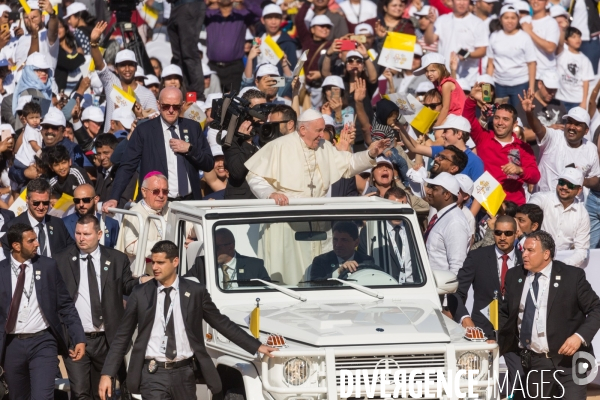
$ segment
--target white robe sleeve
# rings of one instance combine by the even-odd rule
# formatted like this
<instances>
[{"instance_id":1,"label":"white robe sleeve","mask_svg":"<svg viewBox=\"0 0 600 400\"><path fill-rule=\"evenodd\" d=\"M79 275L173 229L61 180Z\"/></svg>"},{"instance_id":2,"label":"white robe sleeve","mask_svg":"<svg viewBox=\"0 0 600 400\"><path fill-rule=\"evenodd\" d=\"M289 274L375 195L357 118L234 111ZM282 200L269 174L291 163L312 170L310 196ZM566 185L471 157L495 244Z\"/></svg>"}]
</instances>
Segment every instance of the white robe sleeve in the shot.
<instances>
[{"instance_id":1,"label":"white robe sleeve","mask_svg":"<svg viewBox=\"0 0 600 400\"><path fill-rule=\"evenodd\" d=\"M351 178L362 172L377 165L375 159L371 158L368 153L368 149L364 151L352 154L349 165L343 175L344 178ZM332 184L336 182L331 182Z\"/></svg>"},{"instance_id":2,"label":"white robe sleeve","mask_svg":"<svg viewBox=\"0 0 600 400\"><path fill-rule=\"evenodd\" d=\"M252 193L259 199L268 199L271 194L276 192L274 188L262 177L255 174L251 172L248 172L246 179Z\"/></svg>"}]
</instances>

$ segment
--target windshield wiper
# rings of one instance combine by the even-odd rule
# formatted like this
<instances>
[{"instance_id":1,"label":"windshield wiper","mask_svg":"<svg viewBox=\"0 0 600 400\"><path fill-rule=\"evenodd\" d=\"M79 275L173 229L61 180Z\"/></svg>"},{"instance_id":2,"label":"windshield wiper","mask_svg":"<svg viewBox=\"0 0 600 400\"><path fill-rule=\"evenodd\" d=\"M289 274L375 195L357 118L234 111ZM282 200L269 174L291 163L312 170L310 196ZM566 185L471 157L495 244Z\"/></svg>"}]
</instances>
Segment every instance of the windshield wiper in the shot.
<instances>
[{"instance_id":1,"label":"windshield wiper","mask_svg":"<svg viewBox=\"0 0 600 400\"><path fill-rule=\"evenodd\" d=\"M377 292L359 284L354 283L336 278L328 278L328 280L332 280L340 282L349 286L361 292L371 296L379 299L383 299L385 297L384 296Z\"/></svg>"},{"instance_id":2,"label":"windshield wiper","mask_svg":"<svg viewBox=\"0 0 600 400\"><path fill-rule=\"evenodd\" d=\"M253 281L257 281L263 283L263 284L283 293L287 295L303 302L305 302L307 299L299 295L293 291L289 289L281 287L270 282L268 282L264 280L256 278L250 280Z\"/></svg>"}]
</instances>

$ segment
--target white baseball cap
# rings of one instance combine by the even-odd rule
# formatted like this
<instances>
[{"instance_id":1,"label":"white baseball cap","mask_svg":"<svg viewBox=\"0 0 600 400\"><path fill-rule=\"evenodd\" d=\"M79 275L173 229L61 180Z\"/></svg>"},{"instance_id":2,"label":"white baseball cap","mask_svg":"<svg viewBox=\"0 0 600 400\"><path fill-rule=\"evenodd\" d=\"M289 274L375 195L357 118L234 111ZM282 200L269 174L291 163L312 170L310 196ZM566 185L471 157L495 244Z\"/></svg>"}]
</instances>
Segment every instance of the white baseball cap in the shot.
<instances>
[{"instance_id":1,"label":"white baseball cap","mask_svg":"<svg viewBox=\"0 0 600 400\"><path fill-rule=\"evenodd\" d=\"M145 78L145 74L143 68L139 65L137 65L136 70L134 77L136 78L140 77Z\"/></svg>"},{"instance_id":2,"label":"white baseball cap","mask_svg":"<svg viewBox=\"0 0 600 400\"><path fill-rule=\"evenodd\" d=\"M55 107L51 107L48 111L41 123L41 125L45 125L60 126L65 127L66 123L65 117L62 111Z\"/></svg>"},{"instance_id":3,"label":"white baseball cap","mask_svg":"<svg viewBox=\"0 0 600 400\"><path fill-rule=\"evenodd\" d=\"M144 84L146 87L152 85L160 85L160 81L159 80L156 76L152 74L147 74L149 75L146 75Z\"/></svg>"},{"instance_id":4,"label":"white baseball cap","mask_svg":"<svg viewBox=\"0 0 600 400\"><path fill-rule=\"evenodd\" d=\"M381 164L386 164L393 168L393 163L387 158L383 156L378 156L376 159L376 166L378 166Z\"/></svg>"},{"instance_id":5,"label":"white baseball cap","mask_svg":"<svg viewBox=\"0 0 600 400\"><path fill-rule=\"evenodd\" d=\"M33 53L27 57L25 65L32 66L36 69L52 69L51 65L48 62L44 54L37 52Z\"/></svg>"},{"instance_id":6,"label":"white baseball cap","mask_svg":"<svg viewBox=\"0 0 600 400\"><path fill-rule=\"evenodd\" d=\"M590 118L588 112L584 109L580 107L575 107L571 109L570 109L568 113L561 118L564 120L568 120L566 119L571 118L581 123L585 123L589 128L590 124Z\"/></svg>"},{"instance_id":7,"label":"white baseball cap","mask_svg":"<svg viewBox=\"0 0 600 400\"><path fill-rule=\"evenodd\" d=\"M435 88L432 82L428 81L424 81L426 82L422 82L417 86L416 93L425 93Z\"/></svg>"},{"instance_id":8,"label":"white baseball cap","mask_svg":"<svg viewBox=\"0 0 600 400\"><path fill-rule=\"evenodd\" d=\"M436 177L432 179L426 178L424 180L426 183L442 187L457 197L459 195L460 185L457 179L452 175L446 172L440 172Z\"/></svg>"},{"instance_id":9,"label":"white baseball cap","mask_svg":"<svg viewBox=\"0 0 600 400\"><path fill-rule=\"evenodd\" d=\"M258 66L256 72L256 78L268 75L280 76L278 68L274 65L269 63L265 63Z\"/></svg>"},{"instance_id":10,"label":"white baseball cap","mask_svg":"<svg viewBox=\"0 0 600 400\"><path fill-rule=\"evenodd\" d=\"M273 14L283 15L283 13L281 9L278 5L274 4L267 4L262 11L262 17Z\"/></svg>"},{"instance_id":11,"label":"white baseball cap","mask_svg":"<svg viewBox=\"0 0 600 400\"><path fill-rule=\"evenodd\" d=\"M77 13L87 10L86 6L82 3L78 2L75 2L68 6L66 10L66 14L63 18L63 19L67 19L71 16Z\"/></svg>"},{"instance_id":12,"label":"white baseball cap","mask_svg":"<svg viewBox=\"0 0 600 400\"><path fill-rule=\"evenodd\" d=\"M135 57L135 53L129 49L125 49L118 52L115 59L115 65L124 62L133 62L137 64L137 61Z\"/></svg>"},{"instance_id":13,"label":"white baseball cap","mask_svg":"<svg viewBox=\"0 0 600 400\"><path fill-rule=\"evenodd\" d=\"M549 89L558 89L560 85L560 81L557 73L553 71L547 71L542 74L542 75L541 79L545 87Z\"/></svg>"},{"instance_id":14,"label":"white baseball cap","mask_svg":"<svg viewBox=\"0 0 600 400\"><path fill-rule=\"evenodd\" d=\"M334 86L344 90L345 88L343 80L340 76L334 75L330 75L326 77L325 78L321 86L321 87L330 86Z\"/></svg>"},{"instance_id":15,"label":"white baseball cap","mask_svg":"<svg viewBox=\"0 0 600 400\"><path fill-rule=\"evenodd\" d=\"M521 0L513 3L512 6L518 10L520 12L525 12L530 13L530 7L528 3L525 1Z\"/></svg>"},{"instance_id":16,"label":"white baseball cap","mask_svg":"<svg viewBox=\"0 0 600 400\"><path fill-rule=\"evenodd\" d=\"M416 16L420 17L424 16L428 16L432 7L428 5L426 5L422 7L420 11L417 11L413 14ZM433 8L434 10L436 9L434 8Z\"/></svg>"},{"instance_id":17,"label":"white baseball cap","mask_svg":"<svg viewBox=\"0 0 600 400\"><path fill-rule=\"evenodd\" d=\"M460 78L456 79L457 82L464 92L465 91L470 91L472 88L471 84L469 82L466 78Z\"/></svg>"},{"instance_id":18,"label":"white baseball cap","mask_svg":"<svg viewBox=\"0 0 600 400\"><path fill-rule=\"evenodd\" d=\"M330 18L325 15L318 15L314 17L313 17L310 23L310 27L321 25L328 25L332 27L334 25L330 19Z\"/></svg>"},{"instance_id":19,"label":"white baseball cap","mask_svg":"<svg viewBox=\"0 0 600 400\"><path fill-rule=\"evenodd\" d=\"M426 69L429 65L434 64L440 64L445 65L445 59L442 55L438 53L434 53L430 52L423 56L421 60L421 68L414 71L414 75L419 76L425 74Z\"/></svg>"},{"instance_id":20,"label":"white baseball cap","mask_svg":"<svg viewBox=\"0 0 600 400\"><path fill-rule=\"evenodd\" d=\"M18 98L18 102L17 106L16 111L22 111L25 104L26 104L31 101L33 96L31 95L22 95L22 96Z\"/></svg>"},{"instance_id":21,"label":"white baseball cap","mask_svg":"<svg viewBox=\"0 0 600 400\"><path fill-rule=\"evenodd\" d=\"M177 65L171 64L170 64L163 69L161 75L162 79L164 79L169 76L175 75L179 76L183 78L182 68Z\"/></svg>"},{"instance_id":22,"label":"white baseball cap","mask_svg":"<svg viewBox=\"0 0 600 400\"><path fill-rule=\"evenodd\" d=\"M472 179L467 175L463 174L456 174L458 175L454 175L459 184L461 191L471 196L474 188L474 183Z\"/></svg>"},{"instance_id":23,"label":"white baseball cap","mask_svg":"<svg viewBox=\"0 0 600 400\"><path fill-rule=\"evenodd\" d=\"M135 120L135 116L131 110L124 107L119 107L114 110L111 117L111 120L117 121L121 123L125 129L130 130L132 125Z\"/></svg>"},{"instance_id":24,"label":"white baseball cap","mask_svg":"<svg viewBox=\"0 0 600 400\"><path fill-rule=\"evenodd\" d=\"M414 51L413 53L418 56L423 56L423 50L421 46L417 43L415 43L414 47Z\"/></svg>"},{"instance_id":25,"label":"white baseball cap","mask_svg":"<svg viewBox=\"0 0 600 400\"><path fill-rule=\"evenodd\" d=\"M558 16L563 16L567 18L567 19L571 19L569 14L565 9L565 8L559 5L552 5L550 9L550 16L553 18L560 17Z\"/></svg>"},{"instance_id":26,"label":"white baseball cap","mask_svg":"<svg viewBox=\"0 0 600 400\"><path fill-rule=\"evenodd\" d=\"M365 23L361 23L355 26L354 33L356 35L366 34L365 35L371 34L369 35L374 35L374 31L372 26L369 24Z\"/></svg>"},{"instance_id":27,"label":"white baseball cap","mask_svg":"<svg viewBox=\"0 0 600 400\"><path fill-rule=\"evenodd\" d=\"M584 181L584 177L583 173L579 169L570 167L566 167L559 176L558 179L562 179L566 180L571 183L578 186L582 186Z\"/></svg>"},{"instance_id":28,"label":"white baseball cap","mask_svg":"<svg viewBox=\"0 0 600 400\"><path fill-rule=\"evenodd\" d=\"M512 12L519 16L519 9L518 9L514 6L511 4L507 4L509 5L504 5L501 9L499 15L500 17L506 13L508 12ZM485 1L488 2L490 1Z\"/></svg>"},{"instance_id":29,"label":"white baseball cap","mask_svg":"<svg viewBox=\"0 0 600 400\"><path fill-rule=\"evenodd\" d=\"M206 102L205 100L203 111L207 112L206 111L206 110L212 108L213 102L215 99L219 99L223 97L223 93L211 93L206 96Z\"/></svg>"},{"instance_id":30,"label":"white baseball cap","mask_svg":"<svg viewBox=\"0 0 600 400\"><path fill-rule=\"evenodd\" d=\"M4 4L0 4L0 16L2 16L4 12L12 12L12 10L8 5Z\"/></svg>"},{"instance_id":31,"label":"white baseball cap","mask_svg":"<svg viewBox=\"0 0 600 400\"><path fill-rule=\"evenodd\" d=\"M346 55L346 60L353 57L355 58L359 58L359 59L363 60L363 57L358 51L354 50L350 50Z\"/></svg>"},{"instance_id":32,"label":"white baseball cap","mask_svg":"<svg viewBox=\"0 0 600 400\"><path fill-rule=\"evenodd\" d=\"M202 65L202 69L204 77L210 76L211 75L216 73L210 68L208 64L203 63Z\"/></svg>"},{"instance_id":33,"label":"white baseball cap","mask_svg":"<svg viewBox=\"0 0 600 400\"><path fill-rule=\"evenodd\" d=\"M483 74L483 75L478 76L476 80L477 83L485 84L489 84L495 86L495 83L493 77L487 74Z\"/></svg>"},{"instance_id":34,"label":"white baseball cap","mask_svg":"<svg viewBox=\"0 0 600 400\"><path fill-rule=\"evenodd\" d=\"M224 155L222 148L223 147L217 144L214 144L210 146L211 152L213 156L213 157L222 156Z\"/></svg>"},{"instance_id":35,"label":"white baseball cap","mask_svg":"<svg viewBox=\"0 0 600 400\"><path fill-rule=\"evenodd\" d=\"M329 115L325 114L323 114L323 118L325 122L325 125L330 125L335 126L335 122L333 118Z\"/></svg>"},{"instance_id":36,"label":"white baseball cap","mask_svg":"<svg viewBox=\"0 0 600 400\"><path fill-rule=\"evenodd\" d=\"M39 2L36 0L31 0L27 1L27 4L31 10L40 10L39 6ZM22 12L25 10L21 7L18 11Z\"/></svg>"},{"instance_id":37,"label":"white baseball cap","mask_svg":"<svg viewBox=\"0 0 600 400\"><path fill-rule=\"evenodd\" d=\"M95 122L100 123L104 122L104 115L103 110L96 106L89 106L83 110L81 117L81 120L84 121L90 120Z\"/></svg>"},{"instance_id":38,"label":"white baseball cap","mask_svg":"<svg viewBox=\"0 0 600 400\"><path fill-rule=\"evenodd\" d=\"M436 126L433 128L434 130L447 129L456 129L460 131L470 133L471 131L471 124L467 119L462 116L457 115L453 114L449 114L446 119L442 125Z\"/></svg>"}]
</instances>

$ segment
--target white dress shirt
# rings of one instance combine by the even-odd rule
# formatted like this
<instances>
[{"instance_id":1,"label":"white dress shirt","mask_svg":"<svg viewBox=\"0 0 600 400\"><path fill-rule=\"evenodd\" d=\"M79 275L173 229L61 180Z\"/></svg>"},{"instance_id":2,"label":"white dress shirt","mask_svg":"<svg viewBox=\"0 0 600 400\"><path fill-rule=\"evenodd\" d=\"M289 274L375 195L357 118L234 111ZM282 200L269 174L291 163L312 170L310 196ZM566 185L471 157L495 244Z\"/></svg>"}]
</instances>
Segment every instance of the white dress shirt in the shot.
<instances>
[{"instance_id":1,"label":"white dress shirt","mask_svg":"<svg viewBox=\"0 0 600 400\"><path fill-rule=\"evenodd\" d=\"M174 289L171 291L170 296L173 306L173 310L170 317L173 318L176 341L177 357L173 360L168 360L164 353L160 353L160 346L163 338L166 334L166 325L164 315L164 310L165 292L163 292L164 286L158 282L157 293L157 302L155 316L150 338L147 346L145 359L154 359L159 362L172 361L180 361L192 357L193 353L186 332L181 309L179 289L179 277L176 278L172 286Z\"/></svg>"},{"instance_id":2,"label":"white dress shirt","mask_svg":"<svg viewBox=\"0 0 600 400\"><path fill-rule=\"evenodd\" d=\"M494 246L497 260L498 275L501 283L501 279L502 263L503 263L502 256L505 254L496 246ZM508 254L507 264L509 269L513 268L514 266L516 254L515 253L514 247L513 246L512 251Z\"/></svg>"},{"instance_id":3,"label":"white dress shirt","mask_svg":"<svg viewBox=\"0 0 600 400\"><path fill-rule=\"evenodd\" d=\"M388 233L389 240L391 244L396 257L404 268L405 269L404 278L405 280L403 282L399 280L399 283L413 283L414 281L412 270L412 266L409 248L408 249L409 243L408 238L406 232L406 228L403 222L400 223L400 230L399 232L402 243L402 252L399 251L397 244L395 240L395 226L388 221L386 221L386 225ZM401 277L393 277L398 279Z\"/></svg>"},{"instance_id":4,"label":"white dress shirt","mask_svg":"<svg viewBox=\"0 0 600 400\"><path fill-rule=\"evenodd\" d=\"M34 270L31 260L27 260L24 264L26 265L25 273L24 292L22 295L16 324L13 332L6 332L10 334L20 334L25 333L29 334L36 333L48 328L49 326L42 313L38 301L35 287ZM11 255L10 259L11 263L11 273L12 295L14 297L18 276L20 272L20 264ZM27 319L21 317L27 313L26 308L30 311ZM28 300L27 296L31 290L31 295ZM40 271L42 275L45 272Z\"/></svg>"},{"instance_id":5,"label":"white dress shirt","mask_svg":"<svg viewBox=\"0 0 600 400\"><path fill-rule=\"evenodd\" d=\"M223 266L224 264L229 275L230 280L237 280L237 272L236 265L237 259L235 255L229 262L219 265L218 272L219 286L224 289L223 278ZM237 288L238 284L235 282L230 282L230 288Z\"/></svg>"},{"instance_id":6,"label":"white dress shirt","mask_svg":"<svg viewBox=\"0 0 600 400\"><path fill-rule=\"evenodd\" d=\"M87 259L88 254L81 252L79 260L80 274L79 285L75 305L82 323L85 332L88 333L104 331L104 325L98 328L94 326L92 317L90 293L88 280ZM98 246L91 254L96 274L96 279L101 300L102 298L100 262L100 247Z\"/></svg>"},{"instance_id":7,"label":"white dress shirt","mask_svg":"<svg viewBox=\"0 0 600 400\"><path fill-rule=\"evenodd\" d=\"M426 246L431 269L446 270L456 274L462 266L466 258L470 243L471 236L470 229L466 218L461 209L454 203L443 208L437 212L438 219L428 235Z\"/></svg>"},{"instance_id":8,"label":"white dress shirt","mask_svg":"<svg viewBox=\"0 0 600 400\"><path fill-rule=\"evenodd\" d=\"M571 256L566 259L560 259L567 264L579 267L584 267L589 255L590 239L590 218L584 203L577 199L565 209L557 196L556 192L540 192L532 195L528 203L537 204L543 211L544 217L541 229L549 233L553 238L555 242L557 251L568 250L574 250Z\"/></svg>"},{"instance_id":9,"label":"white dress shirt","mask_svg":"<svg viewBox=\"0 0 600 400\"><path fill-rule=\"evenodd\" d=\"M164 119L160 117L164 140L168 169L168 181L169 197L174 198L179 197L178 177L177 160L177 156L170 146L169 142L172 138L169 128L171 125L166 123ZM175 131L181 140L186 140L179 131L179 127L177 123L172 125L175 127ZM191 193L191 187L188 178L188 193Z\"/></svg>"},{"instance_id":10,"label":"white dress shirt","mask_svg":"<svg viewBox=\"0 0 600 400\"><path fill-rule=\"evenodd\" d=\"M539 285L537 299L533 299L537 302L537 305L534 317L530 347L532 351L539 353L545 353L549 352L547 337L545 316L547 315L547 306L549 287L552 268L552 262L541 271L541 275L538 280ZM530 288L536 274L529 272L525 281L519 307L518 322L519 336L521 331L521 327L526 301ZM538 326L543 327L543 332L538 331ZM541 315L541 321L538 321ZM518 346L522 347L520 342Z\"/></svg>"},{"instance_id":11,"label":"white dress shirt","mask_svg":"<svg viewBox=\"0 0 600 400\"><path fill-rule=\"evenodd\" d=\"M49 241L48 228L44 221L42 221L44 233L45 233L45 242L46 256L51 258L51 251ZM35 219L28 211L27 214L30 224L33 228L37 236L39 242L39 230L38 225L40 222ZM43 250L40 243L40 245L38 248L38 254L41 255Z\"/></svg>"}]
</instances>

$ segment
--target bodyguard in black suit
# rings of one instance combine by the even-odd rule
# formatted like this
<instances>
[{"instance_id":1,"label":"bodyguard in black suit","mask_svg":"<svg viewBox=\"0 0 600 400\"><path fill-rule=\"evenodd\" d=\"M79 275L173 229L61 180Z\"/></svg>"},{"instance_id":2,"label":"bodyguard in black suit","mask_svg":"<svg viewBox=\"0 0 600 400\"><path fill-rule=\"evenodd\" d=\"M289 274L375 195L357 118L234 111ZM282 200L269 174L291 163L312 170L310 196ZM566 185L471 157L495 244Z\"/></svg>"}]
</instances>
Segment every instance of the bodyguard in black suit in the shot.
<instances>
[{"instance_id":1,"label":"bodyguard in black suit","mask_svg":"<svg viewBox=\"0 0 600 400\"><path fill-rule=\"evenodd\" d=\"M513 268L507 272L505 280L505 299L500 308L501 328L499 337L500 353L504 354L511 352L520 352L525 373L529 373L527 381L529 398L548 398L552 395L571 400L586 399L586 385L579 385L574 380L574 375L581 377L577 372L577 368L572 369L573 355L580 350L592 354L591 341L600 328L600 300L586 279L584 270L553 260L555 252L555 245L551 235L543 231L530 233L524 243L523 260L525 270Z\"/></svg>"},{"instance_id":2,"label":"bodyguard in black suit","mask_svg":"<svg viewBox=\"0 0 600 400\"><path fill-rule=\"evenodd\" d=\"M145 177L149 172L158 171L169 179L169 197L173 200L202 199L199 171L211 171L214 166L214 160L207 141L202 132L199 124L192 120L178 117L183 100L181 90L171 87L162 90L159 99L160 112L161 116L139 125L132 134L124 158L121 163L113 184L110 200L105 203L103 209L106 213L109 207L116 207L118 202L139 165L139 177ZM165 141L168 141L170 147L166 148ZM176 172L176 177L169 171ZM142 183L140 179L140 188Z\"/></svg>"},{"instance_id":3,"label":"bodyguard in black suit","mask_svg":"<svg viewBox=\"0 0 600 400\"><path fill-rule=\"evenodd\" d=\"M73 299L83 325L87 342L87 353L80 361L65 360L70 383L70 392L80 400L98 398L97 389L103 364L124 312L123 297L130 294L138 279L133 278L128 257L124 253L98 244L103 234L97 218L90 214L85 214L78 221L75 227L76 244L55 256L60 271L69 293ZM140 279L150 280L149 276Z\"/></svg>"},{"instance_id":4,"label":"bodyguard in black suit","mask_svg":"<svg viewBox=\"0 0 600 400\"><path fill-rule=\"evenodd\" d=\"M12 250L10 257L0 263L0 359L10 390L10 399L25 399L50 400L54 398L54 379L58 370L57 356L62 355L64 359L70 357L74 360L80 360L85 352L85 335L76 309L54 260L37 255L38 240L30 225L17 223L11 226L6 234Z\"/></svg>"},{"instance_id":5,"label":"bodyguard in black suit","mask_svg":"<svg viewBox=\"0 0 600 400\"><path fill-rule=\"evenodd\" d=\"M219 312L204 285L178 277L176 272L179 262L177 245L169 241L159 241L152 249L152 266L155 280L135 287L128 299L126 310L105 362L99 389L101 400L111 395L111 378L116 375L136 328L138 332L133 348L129 364L127 382L129 390L135 394L141 394L144 400L164 399L185 400L196 398L194 360L212 393L219 394L222 387L219 375L204 345L203 320L250 354L258 353L269 354L276 349L263 345ZM183 337L188 340L178 340Z\"/></svg>"},{"instance_id":6,"label":"bodyguard in black suit","mask_svg":"<svg viewBox=\"0 0 600 400\"><path fill-rule=\"evenodd\" d=\"M50 185L45 179L36 179L29 182L27 186L27 202L28 210L4 225L0 231L7 232L10 227L16 223L22 223L32 226L38 238L39 246L38 253L45 256L52 257L53 255L62 251L74 243L65 226L61 219L47 214L50 206ZM10 250L6 234L0 240L4 249L6 257L8 257Z\"/></svg>"}]
</instances>

